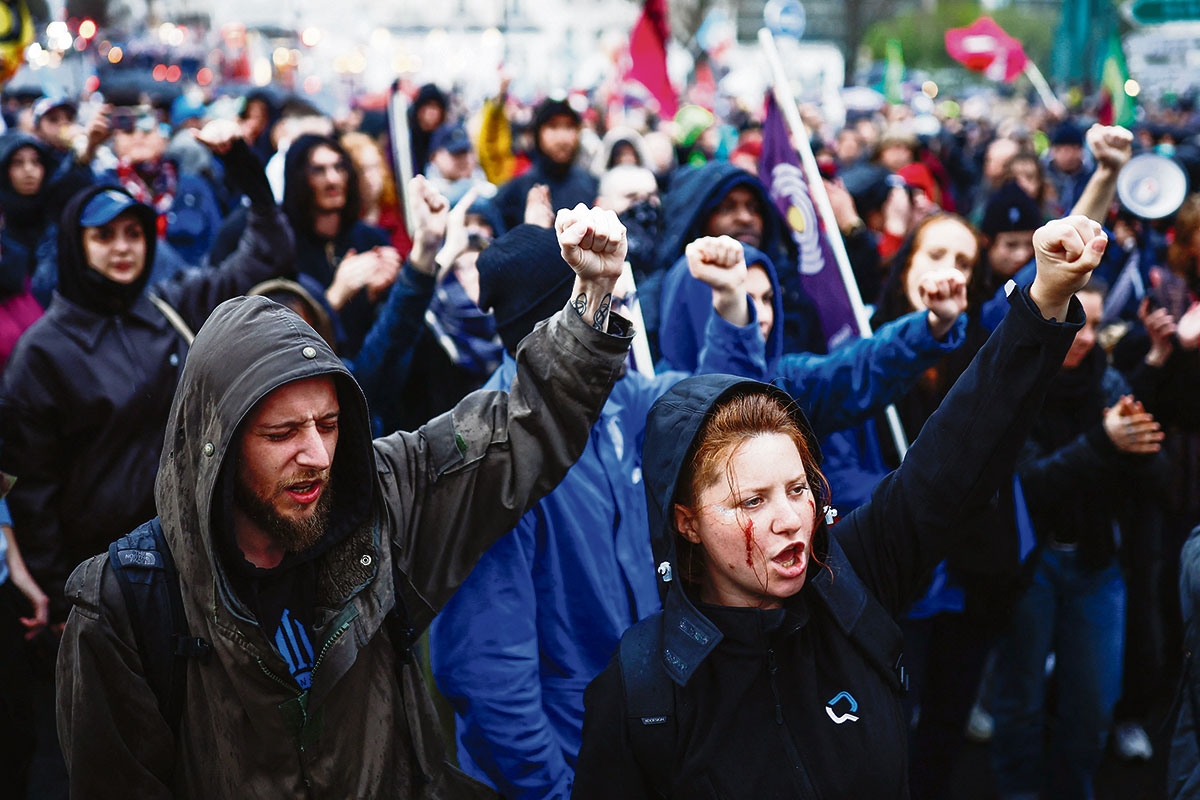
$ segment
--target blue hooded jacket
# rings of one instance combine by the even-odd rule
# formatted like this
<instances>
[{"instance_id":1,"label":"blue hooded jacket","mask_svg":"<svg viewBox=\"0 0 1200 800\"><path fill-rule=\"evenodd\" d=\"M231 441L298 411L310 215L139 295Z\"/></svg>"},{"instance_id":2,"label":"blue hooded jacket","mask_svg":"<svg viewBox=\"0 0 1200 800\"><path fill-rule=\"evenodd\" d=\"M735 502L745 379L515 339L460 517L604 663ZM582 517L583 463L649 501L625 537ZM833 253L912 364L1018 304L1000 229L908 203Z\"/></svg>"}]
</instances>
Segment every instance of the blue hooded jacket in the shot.
<instances>
[{"instance_id":1,"label":"blue hooded jacket","mask_svg":"<svg viewBox=\"0 0 1200 800\"><path fill-rule=\"evenodd\" d=\"M845 512L865 502L877 481L888 471L880 451L875 423L867 417L901 398L919 378L921 374L965 341L966 317L962 315L943 342L935 339L929 330L925 311L912 313L878 329L870 339L858 339L836 350L833 354L786 351L780 324L772 327L766 343L767 378L781 380L812 416L826 456L825 472L835 491L836 505ZM712 306L709 287L691 275L684 257L668 272L663 289L663 307L674 311L663 318L658 337L664 358L659 367L693 370L696 358L708 341L696 325L701 313ZM775 319L780 320L782 312L781 288L774 265L763 252L743 244L747 266L763 268L769 278L774 294Z\"/></svg>"},{"instance_id":2,"label":"blue hooded jacket","mask_svg":"<svg viewBox=\"0 0 1200 800\"><path fill-rule=\"evenodd\" d=\"M668 371L651 377L630 371L616 382L584 451L558 487L527 512L516 527L488 550L430 628L431 664L439 688L454 707L460 768L496 788L507 798L568 797L582 735L584 688L605 667L626 628L659 609L641 475L643 430L651 403L688 374ZM737 328L713 313L710 289L708 338L713 344L700 364L701 371L743 370L761 374L764 366L756 320ZM517 373L514 359L508 354L483 389L507 389Z\"/></svg>"},{"instance_id":3,"label":"blue hooded jacket","mask_svg":"<svg viewBox=\"0 0 1200 800\"><path fill-rule=\"evenodd\" d=\"M784 221L767 196L762 183L752 174L727 162L715 161L696 168L684 168L677 172L663 200L664 228L656 259L660 270L677 269L686 245L704 235L707 219L732 189L743 186L758 198L762 214L763 227L760 250L779 270L779 296L783 313L776 316L786 351L823 353L827 350L818 310L813 300L801 287L797 263L797 248ZM665 285L659 308L660 318L664 321L676 312L668 301ZM654 302L652 296L643 303Z\"/></svg>"}]
</instances>

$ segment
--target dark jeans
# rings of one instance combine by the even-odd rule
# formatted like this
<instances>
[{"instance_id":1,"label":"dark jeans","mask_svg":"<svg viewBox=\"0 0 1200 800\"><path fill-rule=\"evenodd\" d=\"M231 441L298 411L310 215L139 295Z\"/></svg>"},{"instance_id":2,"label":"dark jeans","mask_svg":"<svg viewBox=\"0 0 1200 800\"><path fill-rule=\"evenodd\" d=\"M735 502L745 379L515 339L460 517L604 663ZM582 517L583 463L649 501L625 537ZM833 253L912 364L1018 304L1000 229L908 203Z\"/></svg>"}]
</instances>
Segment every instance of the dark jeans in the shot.
<instances>
[{"instance_id":1,"label":"dark jeans","mask_svg":"<svg viewBox=\"0 0 1200 800\"><path fill-rule=\"evenodd\" d=\"M1113 708L1121 689L1125 596L1121 573L1115 561L1099 571L1083 569L1076 551L1048 547L1039 554L1032 583L1018 602L1010 624L997 643L992 689L992 711L996 726L991 755L1001 797L1029 797L1039 793L1057 800L1085 800L1092 796L1092 776L1102 757ZM1043 746L1047 707L1045 664L1050 653L1054 653L1057 706L1049 756Z\"/></svg>"},{"instance_id":2,"label":"dark jeans","mask_svg":"<svg viewBox=\"0 0 1200 800\"><path fill-rule=\"evenodd\" d=\"M19 617L29 614L18 605L20 596L9 582L0 585L0 781L12 791L12 797L23 797L27 786L36 743L31 696L33 678Z\"/></svg>"}]
</instances>

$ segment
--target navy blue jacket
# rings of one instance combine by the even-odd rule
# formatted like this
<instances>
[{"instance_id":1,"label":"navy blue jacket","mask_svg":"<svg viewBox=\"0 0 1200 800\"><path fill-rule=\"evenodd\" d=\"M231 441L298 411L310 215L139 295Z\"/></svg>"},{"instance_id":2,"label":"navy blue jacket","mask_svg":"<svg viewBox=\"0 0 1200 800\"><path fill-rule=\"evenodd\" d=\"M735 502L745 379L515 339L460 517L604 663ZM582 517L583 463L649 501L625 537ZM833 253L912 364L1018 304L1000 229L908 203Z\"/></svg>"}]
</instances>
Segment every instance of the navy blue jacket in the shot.
<instances>
[{"instance_id":1,"label":"navy blue jacket","mask_svg":"<svg viewBox=\"0 0 1200 800\"><path fill-rule=\"evenodd\" d=\"M82 560L105 550L110 542L155 515L154 486L170 404L189 347L183 337L141 291L121 313L105 314L86 306L84 271L90 269L84 260L77 218L90 194L80 194L65 210L58 251L61 286L48 310L19 340L0 382L4 449L0 470L22 478L7 498L30 571L51 597L52 621L64 620L68 609L62 588L72 569ZM217 269L188 269L151 290L170 304L195 333L216 305L269 278L292 274L292 238L281 212L274 209L252 212L241 246ZM150 259L155 251L153 238L147 244Z\"/></svg>"},{"instance_id":2,"label":"navy blue jacket","mask_svg":"<svg viewBox=\"0 0 1200 800\"><path fill-rule=\"evenodd\" d=\"M865 502L877 481L886 473L874 422L865 418L902 398L925 371L965 342L966 316L962 315L943 342L935 339L929 330L925 311L914 312L876 330L870 339L858 339L831 353L786 350L781 324L782 294L777 272L771 259L755 248L743 245L747 266L764 268L774 291L775 323L767 337L765 375L738 373L745 377L788 381L791 394L802 399L806 411L812 416L826 456L825 473L835 491L834 504L845 512ZM693 370L696 357L707 341L696 321L711 307L711 290L691 275L684 257L669 270L663 285L663 309L672 309L660 325L659 342L663 357L660 367ZM821 390L811 386L813 379L827 375L824 360L835 360L844 376L840 381L828 381Z\"/></svg>"},{"instance_id":3,"label":"navy blue jacket","mask_svg":"<svg viewBox=\"0 0 1200 800\"><path fill-rule=\"evenodd\" d=\"M651 404L687 373L671 372L651 376L629 371L615 384L584 451L559 486L522 517L518 526L488 550L430 628L431 662L439 688L454 707L460 768L497 788L507 798L563 798L569 793L582 732L584 688L604 667L627 627L659 609L642 483L642 433ZM714 345L700 369L762 368L762 343L755 320L737 328L713 313L709 289L709 335ZM508 355L484 389L507 389L516 374L516 362Z\"/></svg>"}]
</instances>

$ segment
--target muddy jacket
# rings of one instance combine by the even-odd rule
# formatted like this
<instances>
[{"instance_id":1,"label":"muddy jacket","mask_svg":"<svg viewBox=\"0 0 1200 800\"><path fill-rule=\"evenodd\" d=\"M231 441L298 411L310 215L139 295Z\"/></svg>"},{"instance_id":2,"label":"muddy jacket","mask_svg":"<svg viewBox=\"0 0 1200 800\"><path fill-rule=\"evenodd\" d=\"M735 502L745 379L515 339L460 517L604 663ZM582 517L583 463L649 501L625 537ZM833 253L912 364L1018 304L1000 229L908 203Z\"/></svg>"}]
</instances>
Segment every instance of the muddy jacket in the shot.
<instances>
[{"instance_id":1,"label":"muddy jacket","mask_svg":"<svg viewBox=\"0 0 1200 800\"><path fill-rule=\"evenodd\" d=\"M518 374L510 392L477 392L414 433L400 432L371 441L364 398L343 364L298 316L263 298L241 298L220 305L193 345L175 398L156 487L156 499L165 535L178 566L190 633L212 643L208 659L188 662L185 704L177 738L160 713L140 668L126 609L105 555L87 561L71 576L67 591L74 604L58 660L59 728L74 797L203 798L425 798L466 796L466 779L446 766L430 701L417 665L397 658L384 617L399 602L417 633L426 627L487 547L560 480L580 452L623 362L629 339L596 332L568 308L534 331L518 350ZM308 690L301 691L281 656L234 587L230 534L223 533L232 487L222 468L238 450L238 425L262 397L283 384L319 374L336 378L341 411L332 485L335 499L326 536L306 552L285 557L313 568L316 611L311 636L316 657ZM393 558L403 579L394 585Z\"/></svg>"}]
</instances>

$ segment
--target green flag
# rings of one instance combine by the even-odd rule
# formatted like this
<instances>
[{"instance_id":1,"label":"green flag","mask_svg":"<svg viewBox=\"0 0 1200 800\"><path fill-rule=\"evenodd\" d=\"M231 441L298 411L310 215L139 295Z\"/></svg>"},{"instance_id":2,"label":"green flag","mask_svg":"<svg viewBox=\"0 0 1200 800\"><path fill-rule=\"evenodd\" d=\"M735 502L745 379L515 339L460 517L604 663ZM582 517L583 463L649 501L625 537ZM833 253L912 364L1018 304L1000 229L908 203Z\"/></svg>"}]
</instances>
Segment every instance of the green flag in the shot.
<instances>
[{"instance_id":1,"label":"green flag","mask_svg":"<svg viewBox=\"0 0 1200 800\"><path fill-rule=\"evenodd\" d=\"M1107 92L1112 108L1112 124L1129 127L1135 120L1135 100L1127 93L1126 84L1130 78L1119 37L1114 32L1109 38L1107 55L1103 64L1100 86Z\"/></svg>"},{"instance_id":2,"label":"green flag","mask_svg":"<svg viewBox=\"0 0 1200 800\"><path fill-rule=\"evenodd\" d=\"M883 82L883 92L889 104L899 104L903 102L902 82L905 70L902 48L900 41L895 39L890 39L886 41L885 56L885 68Z\"/></svg>"}]
</instances>

